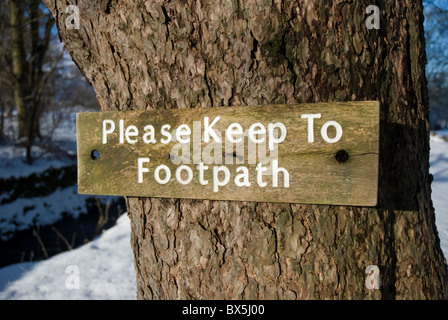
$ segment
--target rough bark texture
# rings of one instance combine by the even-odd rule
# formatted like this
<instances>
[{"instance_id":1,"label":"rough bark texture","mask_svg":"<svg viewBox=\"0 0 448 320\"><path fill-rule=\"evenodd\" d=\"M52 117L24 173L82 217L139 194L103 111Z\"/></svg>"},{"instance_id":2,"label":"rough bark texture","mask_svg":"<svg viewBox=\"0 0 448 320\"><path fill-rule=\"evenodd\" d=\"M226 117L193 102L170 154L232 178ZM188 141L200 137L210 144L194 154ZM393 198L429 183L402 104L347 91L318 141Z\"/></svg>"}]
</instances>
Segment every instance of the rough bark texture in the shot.
<instances>
[{"instance_id":1,"label":"rough bark texture","mask_svg":"<svg viewBox=\"0 0 448 320\"><path fill-rule=\"evenodd\" d=\"M76 1L81 13L80 30L66 30L65 25L65 1L45 0L56 18L60 35L78 65L95 89L101 110L112 110L270 104L358 100L379 100L381 105L380 190L378 208L374 208L143 198L128 198L127 203L132 225L132 242L137 273L138 298L143 299L294 299L353 298L358 299L447 298L447 268L439 244L430 197L428 100L426 86L422 2L413 0L393 0L373 1L381 10L381 29L369 31L365 25L367 3L361 0L345 1L302 0L298 1L123 1ZM368 290L365 285L365 268L373 263L381 270L381 290Z\"/></svg>"}]
</instances>

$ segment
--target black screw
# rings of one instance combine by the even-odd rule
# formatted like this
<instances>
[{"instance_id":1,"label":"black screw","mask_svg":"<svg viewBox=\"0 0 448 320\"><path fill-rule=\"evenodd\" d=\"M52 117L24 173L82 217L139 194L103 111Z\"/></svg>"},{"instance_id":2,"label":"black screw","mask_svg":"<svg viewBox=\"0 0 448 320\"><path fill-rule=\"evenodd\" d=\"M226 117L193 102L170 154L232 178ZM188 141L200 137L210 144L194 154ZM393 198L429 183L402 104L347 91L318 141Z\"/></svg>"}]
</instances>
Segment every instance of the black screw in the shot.
<instances>
[{"instance_id":1,"label":"black screw","mask_svg":"<svg viewBox=\"0 0 448 320\"><path fill-rule=\"evenodd\" d=\"M349 158L349 154L344 150L340 150L336 153L335 158L338 163L343 163L347 162Z\"/></svg>"},{"instance_id":2,"label":"black screw","mask_svg":"<svg viewBox=\"0 0 448 320\"><path fill-rule=\"evenodd\" d=\"M91 153L91 159L96 160L100 158L100 152L97 150L93 150Z\"/></svg>"},{"instance_id":3,"label":"black screw","mask_svg":"<svg viewBox=\"0 0 448 320\"><path fill-rule=\"evenodd\" d=\"M169 160L174 160L175 159L175 155L170 154L166 154L164 157L164 159Z\"/></svg>"}]
</instances>

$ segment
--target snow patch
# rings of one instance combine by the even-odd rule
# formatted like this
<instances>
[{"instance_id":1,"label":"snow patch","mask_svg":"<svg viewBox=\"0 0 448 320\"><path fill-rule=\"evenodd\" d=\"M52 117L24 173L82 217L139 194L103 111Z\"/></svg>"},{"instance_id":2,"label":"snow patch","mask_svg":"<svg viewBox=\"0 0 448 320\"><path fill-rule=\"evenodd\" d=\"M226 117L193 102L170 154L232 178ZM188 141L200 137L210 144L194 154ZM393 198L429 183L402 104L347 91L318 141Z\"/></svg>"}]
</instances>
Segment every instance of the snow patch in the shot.
<instances>
[{"instance_id":1,"label":"snow patch","mask_svg":"<svg viewBox=\"0 0 448 320\"><path fill-rule=\"evenodd\" d=\"M431 135L430 168L430 173L433 175L434 179L432 183L432 199L435 210L436 224L439 235L441 246L444 256L448 259L448 199L447 195L448 189L448 144L447 140L448 136L448 130L438 131L435 135Z\"/></svg>"},{"instance_id":2,"label":"snow patch","mask_svg":"<svg viewBox=\"0 0 448 320\"><path fill-rule=\"evenodd\" d=\"M116 225L84 246L57 255L44 261L20 263L8 266L0 269L0 300L11 299L17 300L36 299L53 299L58 300L87 299L91 300L102 299L117 299L123 300L136 299L136 275L133 263L133 256L130 244L130 222L127 214L123 214L117 221Z\"/></svg>"}]
</instances>

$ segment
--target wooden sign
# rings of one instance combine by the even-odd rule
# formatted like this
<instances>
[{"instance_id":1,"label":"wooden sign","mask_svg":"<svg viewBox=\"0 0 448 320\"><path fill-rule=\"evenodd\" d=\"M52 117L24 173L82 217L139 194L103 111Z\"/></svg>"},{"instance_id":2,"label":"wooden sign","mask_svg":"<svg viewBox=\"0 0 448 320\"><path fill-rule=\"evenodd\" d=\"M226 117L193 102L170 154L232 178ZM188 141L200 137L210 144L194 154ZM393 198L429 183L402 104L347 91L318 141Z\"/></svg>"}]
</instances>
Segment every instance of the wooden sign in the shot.
<instances>
[{"instance_id":1,"label":"wooden sign","mask_svg":"<svg viewBox=\"0 0 448 320\"><path fill-rule=\"evenodd\" d=\"M181 198L273 202L373 206L377 204L379 138L379 103L374 101L362 102L328 103L183 109L82 113L77 113L78 175L78 191L83 194L116 195L147 197Z\"/></svg>"}]
</instances>

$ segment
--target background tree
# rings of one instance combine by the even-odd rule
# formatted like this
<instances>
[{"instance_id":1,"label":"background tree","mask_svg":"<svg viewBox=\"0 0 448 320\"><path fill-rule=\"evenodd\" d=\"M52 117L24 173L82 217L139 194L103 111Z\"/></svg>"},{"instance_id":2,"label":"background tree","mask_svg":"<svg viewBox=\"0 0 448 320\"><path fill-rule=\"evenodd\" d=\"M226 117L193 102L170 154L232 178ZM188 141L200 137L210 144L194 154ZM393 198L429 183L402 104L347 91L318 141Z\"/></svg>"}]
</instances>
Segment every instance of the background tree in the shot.
<instances>
[{"instance_id":1,"label":"background tree","mask_svg":"<svg viewBox=\"0 0 448 320\"><path fill-rule=\"evenodd\" d=\"M8 19L6 2L1 2L0 5L0 70L0 143L4 138L4 127L5 117L11 114L13 105L11 97L13 97L9 84L10 77L7 76L7 72L4 71L10 68L7 63L8 61L7 56L10 52L9 47L5 44L9 44Z\"/></svg>"},{"instance_id":2,"label":"background tree","mask_svg":"<svg viewBox=\"0 0 448 320\"><path fill-rule=\"evenodd\" d=\"M448 126L448 33L448 5L445 1L424 0L425 10L425 33L428 62L426 71L428 82L430 113L430 123L432 129L440 129Z\"/></svg>"},{"instance_id":3,"label":"background tree","mask_svg":"<svg viewBox=\"0 0 448 320\"><path fill-rule=\"evenodd\" d=\"M45 13L42 9L44 8L39 0L8 0L7 3L10 33L11 62L12 70L11 85L18 114L19 123L18 128L18 138L26 138L27 160L31 164L31 149L35 136L40 136L39 127L39 116L42 111L40 102L45 81L44 73L43 69L45 58L50 42L54 20L49 13Z\"/></svg>"},{"instance_id":4,"label":"background tree","mask_svg":"<svg viewBox=\"0 0 448 320\"><path fill-rule=\"evenodd\" d=\"M131 238L137 273L138 297L144 299L204 299L227 298L267 299L344 298L447 298L447 268L439 243L430 195L428 97L425 75L425 49L422 2L413 0L394 1L384 0L372 1L381 9L381 26L379 30L366 28L366 3L360 0L346 1L301 0L297 1L140 1L76 1L80 14L80 29L68 29L65 23L68 16L65 2L44 0L55 17L59 33L72 57L94 88L101 110L208 107L358 100L379 100L381 104L381 132L379 206L374 208L360 207L145 198L126 198L132 226ZM372 264L380 266L381 290L368 290L365 285L365 269Z\"/></svg>"},{"instance_id":5,"label":"background tree","mask_svg":"<svg viewBox=\"0 0 448 320\"><path fill-rule=\"evenodd\" d=\"M64 115L67 114L67 109L76 106L96 106L95 96L92 89L85 81L58 40L53 17L41 0L9 0L0 3L0 37L1 41L0 50L0 79L1 83L0 94L1 119L0 124L0 139L3 135L5 118L13 118L13 110L17 110L18 126L16 140L26 148L26 156L27 162L32 163L31 150L32 145L37 143L36 138L44 142L49 139ZM42 136L39 119L44 112L50 112L53 119L52 126L44 131L46 136Z\"/></svg>"}]
</instances>

